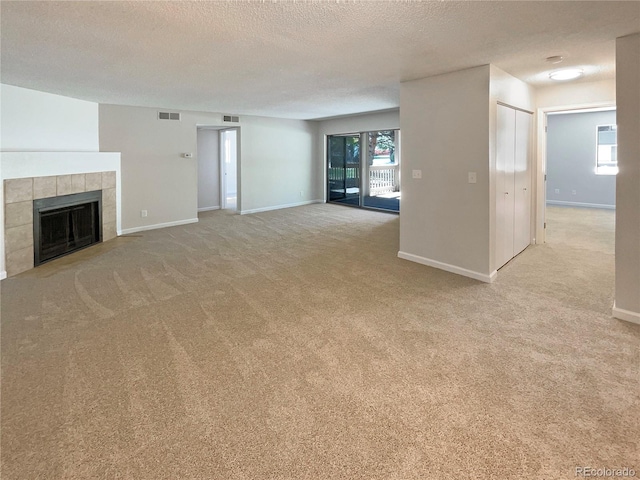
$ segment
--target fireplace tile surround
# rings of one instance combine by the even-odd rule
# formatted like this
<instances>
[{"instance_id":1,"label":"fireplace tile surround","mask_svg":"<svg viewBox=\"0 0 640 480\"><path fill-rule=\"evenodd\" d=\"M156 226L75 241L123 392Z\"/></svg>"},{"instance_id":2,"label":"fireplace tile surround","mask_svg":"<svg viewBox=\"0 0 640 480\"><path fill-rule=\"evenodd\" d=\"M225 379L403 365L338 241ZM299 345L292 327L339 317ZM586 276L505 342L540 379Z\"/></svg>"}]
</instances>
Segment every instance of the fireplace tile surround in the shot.
<instances>
[{"instance_id":1,"label":"fireplace tile surround","mask_svg":"<svg viewBox=\"0 0 640 480\"><path fill-rule=\"evenodd\" d=\"M5 236L5 258L7 275L12 276L30 269L34 267L33 210L33 200L98 190L102 190L102 212L101 217L103 236L103 242L117 237L116 220L116 171L105 171L103 172L10 179L4 180Z\"/></svg>"}]
</instances>

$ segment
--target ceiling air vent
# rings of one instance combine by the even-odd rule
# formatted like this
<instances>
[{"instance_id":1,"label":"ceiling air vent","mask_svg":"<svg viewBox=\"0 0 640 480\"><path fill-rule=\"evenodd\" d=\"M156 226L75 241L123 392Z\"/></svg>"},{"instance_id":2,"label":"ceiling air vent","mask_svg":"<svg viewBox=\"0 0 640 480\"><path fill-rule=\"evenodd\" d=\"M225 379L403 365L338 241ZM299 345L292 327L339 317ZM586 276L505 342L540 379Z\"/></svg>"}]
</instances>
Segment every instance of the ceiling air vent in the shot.
<instances>
[{"instance_id":1,"label":"ceiling air vent","mask_svg":"<svg viewBox=\"0 0 640 480\"><path fill-rule=\"evenodd\" d=\"M180 120L180 113L168 112L158 112L158 119L163 120Z\"/></svg>"},{"instance_id":2,"label":"ceiling air vent","mask_svg":"<svg viewBox=\"0 0 640 480\"><path fill-rule=\"evenodd\" d=\"M239 122L239 116L225 115L223 117L223 121L226 122L240 123Z\"/></svg>"}]
</instances>

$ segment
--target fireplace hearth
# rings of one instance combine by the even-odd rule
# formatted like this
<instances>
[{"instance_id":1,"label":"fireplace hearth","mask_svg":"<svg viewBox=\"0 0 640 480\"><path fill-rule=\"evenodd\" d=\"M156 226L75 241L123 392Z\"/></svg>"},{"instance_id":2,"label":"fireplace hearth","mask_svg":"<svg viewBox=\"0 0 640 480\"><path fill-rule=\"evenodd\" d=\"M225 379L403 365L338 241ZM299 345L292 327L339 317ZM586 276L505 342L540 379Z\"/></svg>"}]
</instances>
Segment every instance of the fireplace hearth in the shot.
<instances>
[{"instance_id":1,"label":"fireplace hearth","mask_svg":"<svg viewBox=\"0 0 640 480\"><path fill-rule=\"evenodd\" d=\"M102 191L99 190L49 198L38 199L33 201L34 267L102 241L102 223L100 219L102 210Z\"/></svg>"},{"instance_id":2,"label":"fireplace hearth","mask_svg":"<svg viewBox=\"0 0 640 480\"><path fill-rule=\"evenodd\" d=\"M35 230L40 227L39 213L34 212L34 202L44 199L53 199L77 194L92 193L102 197L76 197L73 202L63 198L59 203L38 203L38 208L54 210L70 206L78 200L79 204L99 201L96 214L95 205L91 215L101 229L93 233L94 240L105 242L117 237L117 170L33 177L28 177L4 179L4 239L6 275L12 277L35 267L35 252L40 242L40 233ZM74 234L73 242L69 242L69 237L61 235L70 246L84 248L83 241L77 240L85 235ZM30 153L28 157L42 155L42 160L39 164L48 164L45 160L54 154L46 153ZM117 154L107 153L92 153L93 157L113 156ZM56 160L63 161L69 153L64 152ZM57 258L61 252L56 251L51 258ZM45 261L43 255L39 255L40 264ZM72 215L73 225L79 225ZM3 159L10 154L3 153Z\"/></svg>"}]
</instances>

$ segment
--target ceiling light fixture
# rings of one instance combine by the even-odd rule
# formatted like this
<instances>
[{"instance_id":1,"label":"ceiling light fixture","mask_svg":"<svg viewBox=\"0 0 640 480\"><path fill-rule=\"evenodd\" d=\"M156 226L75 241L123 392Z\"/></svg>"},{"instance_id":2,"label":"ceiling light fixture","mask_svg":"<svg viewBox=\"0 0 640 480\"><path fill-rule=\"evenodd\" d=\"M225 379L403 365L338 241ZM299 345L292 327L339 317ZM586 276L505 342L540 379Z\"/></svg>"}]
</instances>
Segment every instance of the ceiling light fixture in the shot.
<instances>
[{"instance_id":1,"label":"ceiling light fixture","mask_svg":"<svg viewBox=\"0 0 640 480\"><path fill-rule=\"evenodd\" d=\"M582 69L572 68L568 68L570 69L565 69L556 71L549 74L549 78L553 80L559 81L572 80L581 77L584 73Z\"/></svg>"}]
</instances>

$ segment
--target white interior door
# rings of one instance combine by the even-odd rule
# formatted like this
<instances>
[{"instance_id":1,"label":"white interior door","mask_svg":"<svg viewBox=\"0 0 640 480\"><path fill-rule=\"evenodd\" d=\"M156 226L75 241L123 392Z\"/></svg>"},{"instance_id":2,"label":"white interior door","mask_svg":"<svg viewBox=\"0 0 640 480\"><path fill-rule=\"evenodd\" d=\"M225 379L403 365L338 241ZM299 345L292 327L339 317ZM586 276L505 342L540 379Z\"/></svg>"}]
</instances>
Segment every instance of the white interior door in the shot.
<instances>
[{"instance_id":1,"label":"white interior door","mask_svg":"<svg viewBox=\"0 0 640 480\"><path fill-rule=\"evenodd\" d=\"M497 105L496 168L496 264L498 269L509 261L514 255L514 198L515 180L514 176L515 160L514 156L515 152L516 123L515 110L502 105Z\"/></svg>"},{"instance_id":2,"label":"white interior door","mask_svg":"<svg viewBox=\"0 0 640 480\"><path fill-rule=\"evenodd\" d=\"M221 204L223 209L230 209L235 210L237 207L237 132L234 128L230 130L223 130L220 132L221 168L222 185L221 194Z\"/></svg>"},{"instance_id":3,"label":"white interior door","mask_svg":"<svg viewBox=\"0 0 640 480\"><path fill-rule=\"evenodd\" d=\"M527 112L519 111L515 111L515 180L514 203L514 256L522 251L530 244L531 238L531 192L530 143L532 115Z\"/></svg>"}]
</instances>

